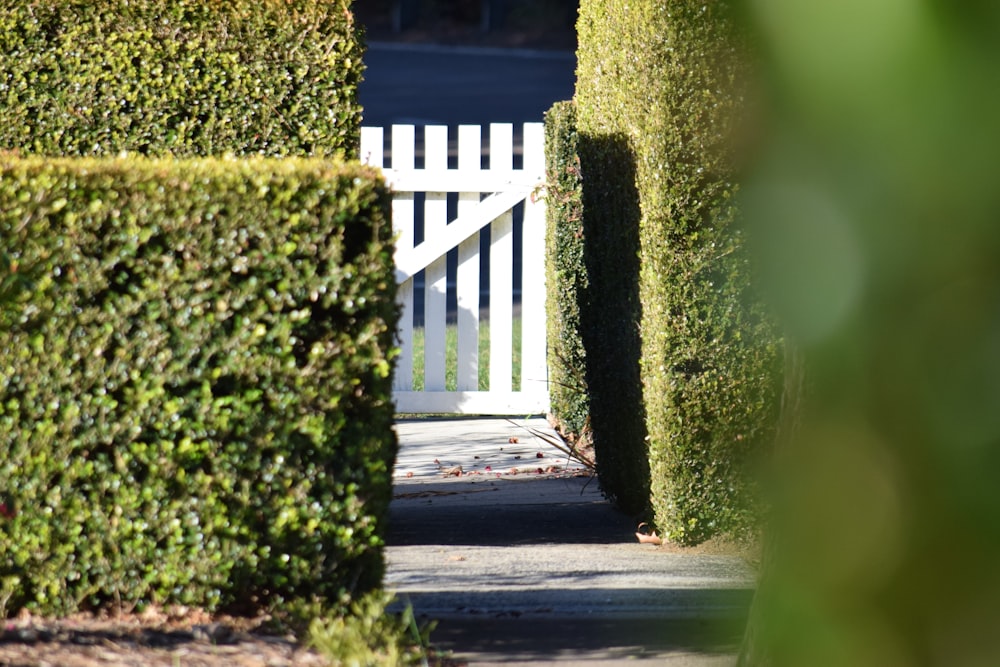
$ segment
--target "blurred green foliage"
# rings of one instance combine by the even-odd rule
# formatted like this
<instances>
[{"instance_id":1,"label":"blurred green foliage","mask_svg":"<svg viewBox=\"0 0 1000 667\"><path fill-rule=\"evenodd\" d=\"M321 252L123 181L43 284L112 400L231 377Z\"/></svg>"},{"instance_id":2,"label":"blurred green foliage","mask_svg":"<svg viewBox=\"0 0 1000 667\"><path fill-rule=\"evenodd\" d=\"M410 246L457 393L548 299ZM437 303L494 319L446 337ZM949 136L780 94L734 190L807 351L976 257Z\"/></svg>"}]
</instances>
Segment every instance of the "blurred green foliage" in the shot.
<instances>
[{"instance_id":1,"label":"blurred green foliage","mask_svg":"<svg viewBox=\"0 0 1000 667\"><path fill-rule=\"evenodd\" d=\"M0 157L0 242L11 264L32 268L33 287L13 294L0 312L0 494L0 608L54 614L111 604L176 603L215 608L269 608L285 600L318 598L332 605L381 585L382 543L396 446L390 385L397 313L388 192L371 169L316 160L21 159Z\"/></svg>"},{"instance_id":2,"label":"blurred green foliage","mask_svg":"<svg viewBox=\"0 0 1000 667\"><path fill-rule=\"evenodd\" d=\"M228 154L356 156L361 114L357 93L363 70L362 51L348 0L264 0L255 3L190 0L56 0L42 3L19 0L0 1L0 133L0 149L43 155L115 155L126 152L148 155L203 156Z\"/></svg>"},{"instance_id":3,"label":"blurred green foliage","mask_svg":"<svg viewBox=\"0 0 1000 667\"><path fill-rule=\"evenodd\" d=\"M781 353L779 339L763 306L750 289L752 279L734 199L739 156L734 148L744 108L745 54L738 25L727 2L583 0L578 27L580 48L576 97L583 186L583 219L587 240L593 317L584 326L603 329L584 338L589 366L598 370L588 377L598 467L603 483L613 480L614 496L629 497L629 507L650 503L659 531L671 540L694 544L718 534L739 535L752 531L754 522L748 467L753 456L771 442L776 422ZM627 422L644 416L643 427Z\"/></svg>"},{"instance_id":4,"label":"blurred green foliage","mask_svg":"<svg viewBox=\"0 0 1000 667\"><path fill-rule=\"evenodd\" d=\"M746 663L813 666L988 665L1000 663L996 631L1000 624L1000 486L1000 199L995 166L1000 150L1000 12L990 3L957 2L807 3L779 0L745 3L765 59L760 78L770 123L745 193L745 206L770 298L806 363L804 406L778 452L772 484L776 510L762 589L761 613L751 630Z\"/></svg>"}]
</instances>

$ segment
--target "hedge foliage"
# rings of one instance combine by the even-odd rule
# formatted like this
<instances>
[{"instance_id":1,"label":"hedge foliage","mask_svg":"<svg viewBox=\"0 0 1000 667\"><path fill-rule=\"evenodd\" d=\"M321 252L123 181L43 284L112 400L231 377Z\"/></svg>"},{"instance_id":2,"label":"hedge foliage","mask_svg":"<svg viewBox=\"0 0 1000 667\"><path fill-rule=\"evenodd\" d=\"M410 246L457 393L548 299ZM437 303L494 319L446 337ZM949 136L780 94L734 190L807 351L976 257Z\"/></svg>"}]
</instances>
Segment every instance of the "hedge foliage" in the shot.
<instances>
[{"instance_id":1,"label":"hedge foliage","mask_svg":"<svg viewBox=\"0 0 1000 667\"><path fill-rule=\"evenodd\" d=\"M363 71L362 50L347 0L262 0L256 3L191 0L4 0L0 2L0 130L0 149L55 156L117 155L122 152L189 157L231 154L278 156L353 156L357 149L361 112L356 91Z\"/></svg>"},{"instance_id":2,"label":"hedge foliage","mask_svg":"<svg viewBox=\"0 0 1000 667\"><path fill-rule=\"evenodd\" d=\"M571 437L589 437L589 398L586 377L586 356L581 335L582 320L580 312L585 312L589 284L584 257L585 246L582 209L582 184L574 106L572 102L557 102L545 115L547 228L546 233L546 302L551 413L563 433Z\"/></svg>"},{"instance_id":3,"label":"hedge foliage","mask_svg":"<svg viewBox=\"0 0 1000 667\"><path fill-rule=\"evenodd\" d=\"M214 608L269 607L286 600L319 598L338 603L345 593L363 593L380 585L383 568L381 547L396 447L391 399L391 352L397 320L388 193L373 170L308 158L283 160L19 159L0 157L0 245L7 255L7 271L26 276L29 289L15 293L0 313L6 343L0 349L0 608L56 613L114 603L179 603Z\"/></svg>"},{"instance_id":4,"label":"hedge foliage","mask_svg":"<svg viewBox=\"0 0 1000 667\"><path fill-rule=\"evenodd\" d=\"M583 164L585 227L613 229L637 225L639 270L618 280L636 282L640 304L642 403L646 416L652 507L658 527L670 539L695 543L718 533L738 531L751 520L745 505L744 463L759 444L770 439L775 419L779 349L768 321L748 291L751 281L733 199L736 189L731 134L740 112L741 55L728 3L679 0L583 0L580 13L577 99ZM630 249L619 246L601 250L610 271L632 271ZM623 215L620 202L603 191L632 192L638 203L634 216ZM639 412L639 404L621 401L619 410Z\"/></svg>"}]
</instances>

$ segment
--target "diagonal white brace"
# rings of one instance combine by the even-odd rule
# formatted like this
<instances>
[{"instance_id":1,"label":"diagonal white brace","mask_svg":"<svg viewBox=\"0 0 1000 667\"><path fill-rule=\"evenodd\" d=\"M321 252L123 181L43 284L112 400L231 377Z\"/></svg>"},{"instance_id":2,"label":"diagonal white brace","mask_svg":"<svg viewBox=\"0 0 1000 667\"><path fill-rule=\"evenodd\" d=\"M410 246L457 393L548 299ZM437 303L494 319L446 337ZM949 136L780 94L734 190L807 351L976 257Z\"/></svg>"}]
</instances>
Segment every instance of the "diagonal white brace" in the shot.
<instances>
[{"instance_id":1,"label":"diagonal white brace","mask_svg":"<svg viewBox=\"0 0 1000 667\"><path fill-rule=\"evenodd\" d=\"M461 215L446 226L445 231L413 248L397 250L395 258L397 281L401 283L410 278L436 260L529 196L534 187L522 187L493 194L484 199L469 213Z\"/></svg>"}]
</instances>

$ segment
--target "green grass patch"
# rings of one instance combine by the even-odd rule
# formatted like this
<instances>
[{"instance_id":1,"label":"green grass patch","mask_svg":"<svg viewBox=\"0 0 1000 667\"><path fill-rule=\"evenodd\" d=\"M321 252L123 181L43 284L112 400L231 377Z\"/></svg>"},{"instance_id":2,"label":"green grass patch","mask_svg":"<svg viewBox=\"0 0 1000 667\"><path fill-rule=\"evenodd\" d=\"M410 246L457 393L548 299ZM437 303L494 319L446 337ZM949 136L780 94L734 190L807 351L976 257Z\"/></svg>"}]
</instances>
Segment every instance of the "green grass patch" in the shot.
<instances>
[{"instance_id":1,"label":"green grass patch","mask_svg":"<svg viewBox=\"0 0 1000 667\"><path fill-rule=\"evenodd\" d=\"M418 624L411 606L407 605L401 614L390 613L388 607L395 599L390 593L375 591L354 602L347 613L316 617L308 628L308 644L324 657L330 665L363 665L367 667L400 667L410 665L442 665L441 656L430 646L430 634L436 626L435 621Z\"/></svg>"},{"instance_id":2,"label":"green grass patch","mask_svg":"<svg viewBox=\"0 0 1000 667\"><path fill-rule=\"evenodd\" d=\"M478 346L479 350L478 389L482 391L489 391L490 333L490 321L480 321ZM457 391L457 342L458 330L456 325L447 325L445 345L446 351L445 385L447 391ZM413 391L424 391L425 345L425 330L421 327L413 330L413 352L414 356L413 371ZM512 386L515 391L520 389L521 382L521 352L522 330L520 318L514 318L512 337Z\"/></svg>"}]
</instances>

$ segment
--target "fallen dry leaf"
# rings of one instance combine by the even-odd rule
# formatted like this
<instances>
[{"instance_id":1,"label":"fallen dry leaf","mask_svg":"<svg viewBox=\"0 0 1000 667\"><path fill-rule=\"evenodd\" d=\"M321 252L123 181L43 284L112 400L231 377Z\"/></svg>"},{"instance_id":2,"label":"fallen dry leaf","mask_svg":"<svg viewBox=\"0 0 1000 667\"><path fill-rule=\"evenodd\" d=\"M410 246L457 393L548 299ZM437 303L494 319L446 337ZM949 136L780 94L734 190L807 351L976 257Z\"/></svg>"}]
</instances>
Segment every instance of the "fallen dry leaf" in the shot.
<instances>
[{"instance_id":1,"label":"fallen dry leaf","mask_svg":"<svg viewBox=\"0 0 1000 667\"><path fill-rule=\"evenodd\" d=\"M639 542L645 544L661 545L662 541L655 531L651 530L647 523L640 523L635 534ZM645 527L645 532L642 531Z\"/></svg>"},{"instance_id":2,"label":"fallen dry leaf","mask_svg":"<svg viewBox=\"0 0 1000 667\"><path fill-rule=\"evenodd\" d=\"M183 607L157 608L150 612L103 615L76 614L60 618L44 618L9 619L0 626L0 665L58 665L66 667L126 667L132 665L155 667L169 667L183 663L185 667L282 665L288 667L317 667L328 664L315 652L297 644L293 638L264 634L263 629L270 624L270 616L241 617L212 616L203 610Z\"/></svg>"},{"instance_id":3,"label":"fallen dry leaf","mask_svg":"<svg viewBox=\"0 0 1000 667\"><path fill-rule=\"evenodd\" d=\"M537 452L535 457L540 459L545 457L545 455L541 452Z\"/></svg>"},{"instance_id":4,"label":"fallen dry leaf","mask_svg":"<svg viewBox=\"0 0 1000 667\"><path fill-rule=\"evenodd\" d=\"M442 474L446 477L452 477L450 476L460 477L462 474L462 466L456 466L446 470Z\"/></svg>"}]
</instances>

